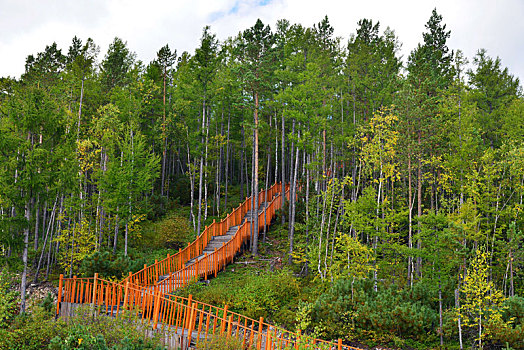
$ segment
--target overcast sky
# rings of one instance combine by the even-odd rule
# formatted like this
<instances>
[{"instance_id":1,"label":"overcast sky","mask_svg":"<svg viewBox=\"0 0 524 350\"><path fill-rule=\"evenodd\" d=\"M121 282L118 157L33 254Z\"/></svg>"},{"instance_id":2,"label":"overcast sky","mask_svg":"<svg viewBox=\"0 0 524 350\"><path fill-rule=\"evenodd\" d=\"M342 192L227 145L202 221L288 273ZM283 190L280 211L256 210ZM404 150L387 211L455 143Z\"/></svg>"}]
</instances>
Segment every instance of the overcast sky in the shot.
<instances>
[{"instance_id":1,"label":"overcast sky","mask_svg":"<svg viewBox=\"0 0 524 350\"><path fill-rule=\"evenodd\" d=\"M492 57L499 56L512 73L523 81L524 71L524 0L448 0L442 1L408 0L338 0L172 0L168 1L120 0L0 0L0 76L19 77L24 70L25 57L43 51L45 46L54 42L66 53L74 34L84 40L90 36L101 49L100 60L116 35L126 41L130 50L136 52L138 58L146 63L153 59L160 48L167 43L179 53L186 51L193 53L205 25L209 25L219 39L225 39L253 25L258 17L273 28L278 19L287 18L290 22L311 26L327 15L337 35L345 42L355 30L357 21L362 18L380 21L382 30L388 26L395 31L402 44L402 54L405 60L409 53L422 39L422 33L433 8L437 9L451 33L449 44L450 49L461 49L470 60L479 48L485 48Z\"/></svg>"}]
</instances>

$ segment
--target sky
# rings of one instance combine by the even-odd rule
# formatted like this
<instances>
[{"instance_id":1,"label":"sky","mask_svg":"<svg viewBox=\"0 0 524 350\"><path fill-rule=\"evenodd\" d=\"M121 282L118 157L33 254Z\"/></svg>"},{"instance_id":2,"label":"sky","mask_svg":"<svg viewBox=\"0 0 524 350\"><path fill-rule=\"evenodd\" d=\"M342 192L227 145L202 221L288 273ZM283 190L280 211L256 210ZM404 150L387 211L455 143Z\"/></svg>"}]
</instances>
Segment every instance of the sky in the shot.
<instances>
[{"instance_id":1,"label":"sky","mask_svg":"<svg viewBox=\"0 0 524 350\"><path fill-rule=\"evenodd\" d=\"M491 57L500 56L503 65L522 82L524 75L524 0L445 0L441 1L419 0L337 0L165 0L0 0L0 76L18 77L23 73L26 56L44 51L46 45L56 42L65 54L75 34L84 41L90 36L100 48L100 61L114 37L118 36L127 42L129 48L146 64L155 58L157 51L166 44L180 53L187 51L192 53L198 44L204 26L209 25L219 40L224 40L254 25L258 17L273 28L277 20L284 18L308 27L320 22L326 14L337 35L345 44L350 35L355 33L358 20L364 18L380 21L381 31L388 27L394 30L402 45L400 53L405 61L410 53L422 39L422 33L434 7L443 17L443 21L452 33L447 46L453 50L460 49L471 62L479 48L485 48Z\"/></svg>"}]
</instances>

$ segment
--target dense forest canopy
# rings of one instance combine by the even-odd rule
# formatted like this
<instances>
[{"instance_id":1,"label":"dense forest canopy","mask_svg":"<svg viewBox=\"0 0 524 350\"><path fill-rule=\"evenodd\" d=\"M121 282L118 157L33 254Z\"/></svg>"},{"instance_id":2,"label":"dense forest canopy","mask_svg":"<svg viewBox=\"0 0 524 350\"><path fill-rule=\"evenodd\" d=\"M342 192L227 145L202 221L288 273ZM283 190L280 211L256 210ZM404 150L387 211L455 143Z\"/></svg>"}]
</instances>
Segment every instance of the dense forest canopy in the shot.
<instances>
[{"instance_id":1,"label":"dense forest canopy","mask_svg":"<svg viewBox=\"0 0 524 350\"><path fill-rule=\"evenodd\" d=\"M273 28L259 20L253 26L220 43L209 27L204 28L199 46L193 54L165 46L158 50L156 61L140 62L124 40L116 37L103 55L95 40L74 37L67 51L51 43L42 52L26 57L25 72L19 79L0 79L0 240L5 256L23 256L22 309L24 308L27 266L47 276L53 268L74 276L84 258L99 250L122 251L126 256L135 239L137 223L163 216L172 200L191 207L188 218L192 230L199 233L208 221L223 216L239 203L231 203L230 188L238 188L241 199L280 180L291 184L292 199L281 220L286 223L289 242L288 260L303 275L313 275L331 286L349 280L351 297L358 283L369 283L374 292L395 285L404 290L427 289L440 311L436 315L417 309L436 336L469 337L480 345L486 336L504 328L508 340L516 326L497 313L504 300L524 294L523 216L524 176L524 101L519 80L502 65L501 59L482 49L470 59L446 46L451 34L440 15L434 9L419 43L404 63L398 53L401 42L393 30L368 19L359 20L356 32L346 41L334 36L327 16L311 28L280 19ZM257 255L258 235L254 234L250 250ZM453 330L445 329L446 317L455 321Z\"/></svg>"}]
</instances>

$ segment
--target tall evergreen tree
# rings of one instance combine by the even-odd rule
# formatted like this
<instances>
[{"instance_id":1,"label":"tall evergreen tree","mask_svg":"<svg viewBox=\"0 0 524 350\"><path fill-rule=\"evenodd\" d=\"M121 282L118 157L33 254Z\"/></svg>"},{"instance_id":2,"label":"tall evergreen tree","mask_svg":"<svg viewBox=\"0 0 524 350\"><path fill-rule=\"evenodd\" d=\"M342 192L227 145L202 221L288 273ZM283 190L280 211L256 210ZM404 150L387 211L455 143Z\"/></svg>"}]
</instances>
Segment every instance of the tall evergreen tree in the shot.
<instances>
[{"instance_id":1,"label":"tall evergreen tree","mask_svg":"<svg viewBox=\"0 0 524 350\"><path fill-rule=\"evenodd\" d=\"M244 88L249 94L251 108L253 109L253 161L252 182L253 208L256 212L259 206L257 193L259 185L258 181L259 165L259 131L260 123L259 116L261 104L261 100L271 87L272 77L273 54L274 36L269 26L264 24L259 18L254 26L244 31L239 38L238 43L238 58L242 63L240 67L241 78L244 84ZM258 221L254 219L251 246L251 250L254 256L258 254Z\"/></svg>"}]
</instances>

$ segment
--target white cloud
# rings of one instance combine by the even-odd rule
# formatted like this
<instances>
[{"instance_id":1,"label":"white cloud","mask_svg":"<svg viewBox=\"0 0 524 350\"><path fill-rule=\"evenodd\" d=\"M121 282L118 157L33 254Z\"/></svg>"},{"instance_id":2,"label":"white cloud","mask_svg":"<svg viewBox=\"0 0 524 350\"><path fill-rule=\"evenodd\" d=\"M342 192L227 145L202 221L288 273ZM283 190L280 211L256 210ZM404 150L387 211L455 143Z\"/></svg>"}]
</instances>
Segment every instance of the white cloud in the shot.
<instances>
[{"instance_id":1,"label":"white cloud","mask_svg":"<svg viewBox=\"0 0 524 350\"><path fill-rule=\"evenodd\" d=\"M422 40L422 33L433 8L437 8L452 33L449 43L450 49L461 49L470 59L479 48L486 48L490 56L500 56L504 65L508 66L513 74L524 78L524 45L521 37L524 32L524 23L519 18L524 12L524 2L517 0L493 1L489 0L395 1L388 0L348 1L324 0L320 1L288 0L257 1L245 0L137 1L111 0L41 1L19 0L0 0L0 76L19 76L23 71L26 56L43 50L46 45L56 41L65 53L73 36L77 35L83 39L91 36L100 47L102 57L113 38L117 35L127 42L130 49L136 52L139 59L148 62L154 58L158 49L167 43L180 54L184 50L192 52L198 43L203 27L208 24L220 39L225 39L253 25L258 17L273 27L278 19L286 18L291 22L310 26L318 22L327 14L336 34L345 40L355 31L357 20L364 18L380 21L382 30L388 26L395 31L403 45L402 53L405 59L411 50Z\"/></svg>"}]
</instances>

